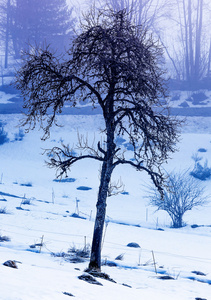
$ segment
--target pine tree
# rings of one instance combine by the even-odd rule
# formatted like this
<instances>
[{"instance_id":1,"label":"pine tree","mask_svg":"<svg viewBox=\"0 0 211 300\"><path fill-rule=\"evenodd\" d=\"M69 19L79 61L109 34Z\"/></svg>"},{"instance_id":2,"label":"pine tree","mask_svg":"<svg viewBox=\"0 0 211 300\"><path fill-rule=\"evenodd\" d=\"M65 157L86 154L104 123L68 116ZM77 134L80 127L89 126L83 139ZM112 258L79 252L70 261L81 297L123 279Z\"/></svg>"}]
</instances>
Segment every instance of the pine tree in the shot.
<instances>
[{"instance_id":1,"label":"pine tree","mask_svg":"<svg viewBox=\"0 0 211 300\"><path fill-rule=\"evenodd\" d=\"M41 47L45 44L50 44L53 49L58 50L62 50L67 42L72 31L74 23L74 20L72 16L72 9L69 9L65 0L16 0L16 3L12 6L11 13L11 19L10 28L15 54L18 57L23 50L27 50L31 47Z\"/></svg>"}]
</instances>

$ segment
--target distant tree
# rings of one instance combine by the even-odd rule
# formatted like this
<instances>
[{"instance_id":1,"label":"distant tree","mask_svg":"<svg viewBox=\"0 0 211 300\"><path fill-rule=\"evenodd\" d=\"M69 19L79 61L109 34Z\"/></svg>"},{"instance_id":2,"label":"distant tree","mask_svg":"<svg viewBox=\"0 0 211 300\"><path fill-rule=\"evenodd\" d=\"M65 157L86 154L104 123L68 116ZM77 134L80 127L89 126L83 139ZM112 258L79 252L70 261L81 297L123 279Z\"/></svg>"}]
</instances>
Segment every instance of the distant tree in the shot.
<instances>
[{"instance_id":1,"label":"distant tree","mask_svg":"<svg viewBox=\"0 0 211 300\"><path fill-rule=\"evenodd\" d=\"M0 4L0 35L1 45L1 49L4 49L5 56L4 67L7 68L8 66L9 45L9 41L10 23L10 16L11 0L2 0Z\"/></svg>"},{"instance_id":2,"label":"distant tree","mask_svg":"<svg viewBox=\"0 0 211 300\"><path fill-rule=\"evenodd\" d=\"M45 44L50 44L56 50L64 50L64 46L69 44L69 36L73 33L74 21L72 14L73 8L69 9L65 0L8 0L4 1L0 7L3 15L7 15L3 18L4 22L1 26L6 35L6 38L11 37L16 58L20 56L21 51L29 49L29 47L41 47Z\"/></svg>"},{"instance_id":3,"label":"distant tree","mask_svg":"<svg viewBox=\"0 0 211 300\"><path fill-rule=\"evenodd\" d=\"M134 26L129 20L125 10L114 12L100 10L96 17L93 11L86 15L82 31L73 42L73 46L69 51L69 57L62 64L48 49L34 53L29 53L22 68L18 71L16 79L16 87L21 90L28 113L23 125L29 125L28 129L33 129L38 121L44 132L44 139L48 137L51 126L56 122L56 114L61 112L66 103L74 107L78 101L90 101L94 108L97 104L101 107L105 125L104 131L106 138L103 144L99 141L95 146L89 145L86 139L79 139L77 148L81 153L77 155L69 146L55 147L50 151L49 167L57 168L59 177L65 174L73 164L83 159L93 159L102 162L100 182L97 204L97 208L89 269L101 269L101 246L106 210L106 201L109 191L109 186L113 170L120 165L129 165L140 171L146 171L161 194L164 177L161 171L161 166L175 150L178 134L177 130L180 122L168 116L168 108L165 100L166 94L163 77L162 62L162 50L143 26ZM115 140L123 135L133 147L134 160L128 160L125 156L125 150L117 146Z\"/></svg>"},{"instance_id":4,"label":"distant tree","mask_svg":"<svg viewBox=\"0 0 211 300\"><path fill-rule=\"evenodd\" d=\"M192 210L194 207L203 206L206 202L207 197L203 196L204 192L204 188L200 184L198 180L189 175L189 171L185 171L177 173L171 173L168 177L166 184L167 187L164 190L163 199L159 194L156 189L151 189L148 197L151 205L157 207L157 210L162 210L166 211L169 215L172 221L172 228L179 228L184 226L183 216L186 212Z\"/></svg>"},{"instance_id":5,"label":"distant tree","mask_svg":"<svg viewBox=\"0 0 211 300\"><path fill-rule=\"evenodd\" d=\"M155 27L158 33L160 26L158 26L160 20L165 17L170 5L168 0L94 0L95 5L102 7L106 6L113 10L117 12L124 9L128 12L128 19L138 25L144 24L149 30L150 27L154 31Z\"/></svg>"},{"instance_id":6,"label":"distant tree","mask_svg":"<svg viewBox=\"0 0 211 300\"><path fill-rule=\"evenodd\" d=\"M202 78L210 74L210 60L211 48L210 39L211 41L210 32L210 14L211 6L209 0L175 0L170 2L174 9L170 21L172 25L174 24L176 35L174 35L174 41L170 40L171 45L169 45L168 40L166 44L167 48L167 53L172 63L178 79L187 81L190 88L196 88L197 85Z\"/></svg>"}]
</instances>

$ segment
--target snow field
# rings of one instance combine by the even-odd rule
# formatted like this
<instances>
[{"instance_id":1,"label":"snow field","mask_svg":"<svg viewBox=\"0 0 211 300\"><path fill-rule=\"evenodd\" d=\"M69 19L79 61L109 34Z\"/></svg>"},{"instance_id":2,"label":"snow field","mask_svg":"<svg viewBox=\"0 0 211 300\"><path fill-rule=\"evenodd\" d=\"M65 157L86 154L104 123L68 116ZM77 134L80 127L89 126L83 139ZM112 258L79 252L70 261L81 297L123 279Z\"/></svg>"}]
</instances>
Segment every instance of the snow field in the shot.
<instances>
[{"instance_id":1,"label":"snow field","mask_svg":"<svg viewBox=\"0 0 211 300\"><path fill-rule=\"evenodd\" d=\"M41 132L37 129L25 135L22 141L13 141L20 115L1 115L0 120L6 123L5 128L10 139L9 143L0 146L0 173L2 180L0 187L0 208L5 207L8 214L0 214L0 234L11 237L11 242L0 243L0 255L1 299L8 300L49 299L68 299L62 292L70 292L78 299L135 299L153 300L158 299L189 300L198 297L210 299L211 292L209 283L203 283L197 280L211 280L211 260L210 256L211 246L211 229L210 225L211 205L193 210L185 215L186 227L176 230L170 228L170 220L166 212L155 212L154 208L149 206L146 197L147 187L150 182L146 174L137 172L130 168L120 168L115 170L113 179L118 180L120 176L129 195L119 195L108 198L107 213L108 225L106 229L102 252L102 259L118 263L118 267L103 266L102 270L110 275L118 284L99 279L103 286L94 286L80 280L76 277L82 274L88 263L74 264L65 261L61 258L51 256L51 252L66 252L73 245L83 249L86 236L86 243L91 243L94 223L96 198L99 182L99 172L100 166L98 162L87 160L75 165L68 176L77 180L69 183L55 182L55 170L46 168L45 163L46 156L42 155L44 149L60 144L61 139L70 144L77 145L77 133L84 134L92 143L93 139L97 142L101 135L98 130L103 128L102 116L60 116L57 121L65 127L54 127L50 139L45 142L40 141ZM209 166L211 159L211 118L190 118L183 129L178 152L174 154L165 167L168 171L192 168L194 163L191 157L201 147L205 148L207 152L199 154L204 160L208 159ZM155 256L157 271L172 276L176 280L159 280L156 275L152 257L152 249ZM10 259L19 261L17 270L2 266L3 262ZM39 253L35 253L29 246L39 242L44 235L44 245ZM76 212L76 199L80 200L78 204L80 213L87 220L72 218L71 214ZM137 242L142 248L129 248L125 246L130 242ZM210 181L201 183L206 187L207 194L211 194ZM93 188L88 191L76 190L80 185ZM124 260L115 262L115 257L120 254L124 254ZM192 271L198 271L205 272L206 276L193 275ZM20 204L25 198L30 199L30 205ZM207 225L203 227L191 228L191 224ZM123 282L133 288L122 286ZM132 152L128 151L127 155L132 157ZM163 227L164 231L156 230ZM194 281L187 278L194 277Z\"/></svg>"}]
</instances>

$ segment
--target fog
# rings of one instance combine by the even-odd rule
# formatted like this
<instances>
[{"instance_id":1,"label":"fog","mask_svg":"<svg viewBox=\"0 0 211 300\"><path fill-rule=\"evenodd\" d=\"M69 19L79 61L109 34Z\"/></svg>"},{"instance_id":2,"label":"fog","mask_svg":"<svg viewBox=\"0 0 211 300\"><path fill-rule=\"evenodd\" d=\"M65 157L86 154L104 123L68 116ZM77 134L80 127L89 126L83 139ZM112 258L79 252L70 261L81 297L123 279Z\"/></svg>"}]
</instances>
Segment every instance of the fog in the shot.
<instances>
[{"instance_id":1,"label":"fog","mask_svg":"<svg viewBox=\"0 0 211 300\"><path fill-rule=\"evenodd\" d=\"M1 63L2 73L8 67L8 63L12 67L14 60L19 59L23 51L28 50L32 47L46 47L49 43L52 49L61 53L65 51L69 48L71 39L75 33L75 29L79 29L80 20L83 19L83 14L89 10L92 4L97 8L110 8L115 10L126 9L128 12L128 18L137 25L141 25L146 26L155 39L159 41L164 50L165 66L171 79L188 83L190 90L203 80L208 80L206 87L209 85L211 57L211 2L208 0L170 0L107 0L88 1L86 0L75 1L67 0L60 1L54 0L49 1L45 0L39 0L33 1L33 5L26 1L20 0L1 0L0 10L1 26L0 24Z\"/></svg>"}]
</instances>

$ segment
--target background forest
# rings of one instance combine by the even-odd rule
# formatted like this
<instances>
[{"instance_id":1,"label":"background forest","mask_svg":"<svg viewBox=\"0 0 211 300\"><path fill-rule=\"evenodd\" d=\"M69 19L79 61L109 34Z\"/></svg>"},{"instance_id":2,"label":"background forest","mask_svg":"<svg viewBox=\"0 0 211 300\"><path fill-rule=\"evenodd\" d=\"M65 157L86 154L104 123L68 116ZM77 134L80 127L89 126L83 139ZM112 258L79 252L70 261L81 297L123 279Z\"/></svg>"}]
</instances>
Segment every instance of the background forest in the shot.
<instances>
[{"instance_id":1,"label":"background forest","mask_svg":"<svg viewBox=\"0 0 211 300\"><path fill-rule=\"evenodd\" d=\"M209 88L210 84L211 44L210 24L211 10L211 4L209 0L138 0L99 0L94 2L95 6L101 8L106 6L116 11L125 8L128 12L128 18L141 25L146 26L159 41L164 48L165 60L164 64L168 72L172 89L184 89L189 90L203 88ZM49 46L60 54L65 52L69 47L71 40L77 30L80 18L87 10L91 3L86 1L77 2L62 0L38 0L34 1L26 0L1 0L0 9L0 25L1 75L5 76L12 73L17 61L25 50Z\"/></svg>"}]
</instances>

